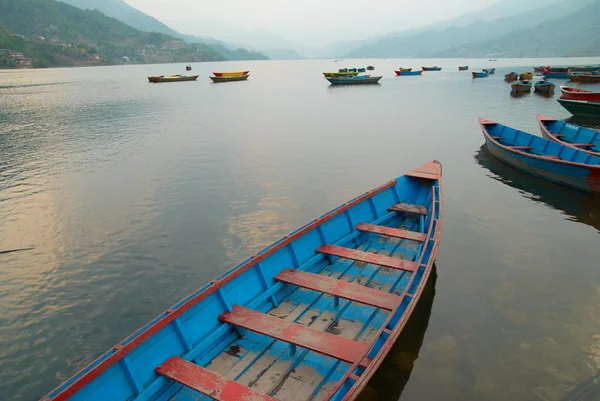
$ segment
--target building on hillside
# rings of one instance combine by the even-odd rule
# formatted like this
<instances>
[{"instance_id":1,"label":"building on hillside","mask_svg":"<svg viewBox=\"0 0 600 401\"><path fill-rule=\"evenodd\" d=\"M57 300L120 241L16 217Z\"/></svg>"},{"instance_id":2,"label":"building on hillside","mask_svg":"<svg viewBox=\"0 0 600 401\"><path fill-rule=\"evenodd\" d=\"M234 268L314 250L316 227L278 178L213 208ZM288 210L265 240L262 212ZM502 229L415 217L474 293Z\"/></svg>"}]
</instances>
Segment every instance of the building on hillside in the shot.
<instances>
[{"instance_id":1,"label":"building on hillside","mask_svg":"<svg viewBox=\"0 0 600 401\"><path fill-rule=\"evenodd\" d=\"M126 62L130 62L130 58L127 56L123 56L123 60Z\"/></svg>"},{"instance_id":2,"label":"building on hillside","mask_svg":"<svg viewBox=\"0 0 600 401\"><path fill-rule=\"evenodd\" d=\"M97 54L88 54L88 60L93 61L101 60L100 59L100 55L96 53Z\"/></svg>"},{"instance_id":3,"label":"building on hillside","mask_svg":"<svg viewBox=\"0 0 600 401\"><path fill-rule=\"evenodd\" d=\"M43 36L38 36L37 39L40 40L44 41L47 39Z\"/></svg>"}]
</instances>

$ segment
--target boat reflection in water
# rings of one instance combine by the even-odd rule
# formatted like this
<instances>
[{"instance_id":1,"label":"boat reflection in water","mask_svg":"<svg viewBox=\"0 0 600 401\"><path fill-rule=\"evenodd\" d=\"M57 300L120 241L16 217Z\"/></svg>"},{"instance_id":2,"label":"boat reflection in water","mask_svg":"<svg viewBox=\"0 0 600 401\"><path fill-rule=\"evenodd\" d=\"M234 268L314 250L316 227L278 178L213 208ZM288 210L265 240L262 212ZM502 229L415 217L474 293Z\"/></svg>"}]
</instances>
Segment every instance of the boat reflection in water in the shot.
<instances>
[{"instance_id":1,"label":"boat reflection in water","mask_svg":"<svg viewBox=\"0 0 600 401\"><path fill-rule=\"evenodd\" d=\"M508 165L498 159L484 145L475 153L475 159L477 163L492 173L490 177L516 189L525 197L534 201L546 204L555 209L563 211L567 215L569 220L583 223L591 226L600 232L600 197L595 195L572 189L568 187L544 180L523 172Z\"/></svg>"},{"instance_id":2,"label":"boat reflection in water","mask_svg":"<svg viewBox=\"0 0 600 401\"><path fill-rule=\"evenodd\" d=\"M435 288L437 277L437 267L434 263L432 272L420 298L413 312L404 329L380 366L365 388L358 397L356 401L395 401L399 399L411 375L414 364L418 357L428 325L435 295Z\"/></svg>"}]
</instances>

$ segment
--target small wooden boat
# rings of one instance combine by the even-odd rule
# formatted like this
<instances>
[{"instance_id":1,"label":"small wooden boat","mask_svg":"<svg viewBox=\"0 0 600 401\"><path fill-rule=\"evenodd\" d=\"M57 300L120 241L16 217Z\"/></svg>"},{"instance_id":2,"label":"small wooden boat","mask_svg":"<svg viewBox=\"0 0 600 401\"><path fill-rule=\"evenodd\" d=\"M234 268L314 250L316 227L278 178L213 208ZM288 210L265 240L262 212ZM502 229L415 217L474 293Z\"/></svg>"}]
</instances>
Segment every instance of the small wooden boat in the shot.
<instances>
[{"instance_id":1,"label":"small wooden boat","mask_svg":"<svg viewBox=\"0 0 600 401\"><path fill-rule=\"evenodd\" d=\"M421 296L432 271L440 240L443 216L440 162L432 161L346 203L277 241L204 286L161 314L47 395L45 400L58 401L204 400L237 401L310 401L317 395L320 400L355 400L399 337Z\"/></svg>"},{"instance_id":2,"label":"small wooden boat","mask_svg":"<svg viewBox=\"0 0 600 401\"><path fill-rule=\"evenodd\" d=\"M213 75L217 77L230 77L248 75L249 73L249 71L241 71L237 72L213 72Z\"/></svg>"},{"instance_id":3,"label":"small wooden boat","mask_svg":"<svg viewBox=\"0 0 600 401\"><path fill-rule=\"evenodd\" d=\"M571 74L567 74L568 79L572 81L586 83L600 83L600 73L573 73L575 74L569 73Z\"/></svg>"},{"instance_id":4,"label":"small wooden boat","mask_svg":"<svg viewBox=\"0 0 600 401\"><path fill-rule=\"evenodd\" d=\"M148 78L149 82L154 83L160 83L177 82L190 81L194 81L200 76L198 75L191 76L181 75L171 75L169 76L149 76Z\"/></svg>"},{"instance_id":5,"label":"small wooden boat","mask_svg":"<svg viewBox=\"0 0 600 401\"><path fill-rule=\"evenodd\" d=\"M537 115L538 122L540 126L541 132L543 137L556 142L562 145L570 146L592 155L600 156L600 131L575 125L541 115Z\"/></svg>"},{"instance_id":6,"label":"small wooden boat","mask_svg":"<svg viewBox=\"0 0 600 401\"><path fill-rule=\"evenodd\" d=\"M326 78L330 83L332 85L345 85L368 84L377 84L382 77L383 76L376 76L365 75L361 76L339 77L332 77Z\"/></svg>"},{"instance_id":7,"label":"small wooden boat","mask_svg":"<svg viewBox=\"0 0 600 401\"><path fill-rule=\"evenodd\" d=\"M358 67L357 72L362 73L366 72L366 68L359 68Z\"/></svg>"},{"instance_id":8,"label":"small wooden boat","mask_svg":"<svg viewBox=\"0 0 600 401\"><path fill-rule=\"evenodd\" d=\"M490 75L495 74L495 68L490 68L492 69L482 69L483 72L487 72Z\"/></svg>"},{"instance_id":9,"label":"small wooden boat","mask_svg":"<svg viewBox=\"0 0 600 401\"><path fill-rule=\"evenodd\" d=\"M531 89L533 85L531 81L519 81L517 82L512 84L511 87L513 92L529 92Z\"/></svg>"},{"instance_id":10,"label":"small wooden boat","mask_svg":"<svg viewBox=\"0 0 600 401\"><path fill-rule=\"evenodd\" d=\"M339 73L333 72L324 72L323 74L326 78L333 77L343 77L354 76L358 75L358 72L337 72Z\"/></svg>"},{"instance_id":11,"label":"small wooden boat","mask_svg":"<svg viewBox=\"0 0 600 401\"><path fill-rule=\"evenodd\" d=\"M543 75L546 79L566 79L568 78L568 74L564 72L544 72Z\"/></svg>"},{"instance_id":12,"label":"small wooden boat","mask_svg":"<svg viewBox=\"0 0 600 401\"><path fill-rule=\"evenodd\" d=\"M219 76L221 77L216 76L212 76L208 77L215 83L231 82L240 81L245 81L250 76L248 75L239 75L237 76Z\"/></svg>"},{"instance_id":13,"label":"small wooden boat","mask_svg":"<svg viewBox=\"0 0 600 401\"><path fill-rule=\"evenodd\" d=\"M592 65L590 66L570 66L568 67L571 72L589 72L600 71L600 65Z\"/></svg>"},{"instance_id":14,"label":"small wooden boat","mask_svg":"<svg viewBox=\"0 0 600 401\"><path fill-rule=\"evenodd\" d=\"M376 68L373 66L367 66L366 69L370 71L372 71Z\"/></svg>"},{"instance_id":15,"label":"small wooden boat","mask_svg":"<svg viewBox=\"0 0 600 401\"><path fill-rule=\"evenodd\" d=\"M413 76L422 75L423 70L414 71L410 71L396 70L395 72L397 76Z\"/></svg>"},{"instance_id":16,"label":"small wooden boat","mask_svg":"<svg viewBox=\"0 0 600 401\"><path fill-rule=\"evenodd\" d=\"M481 72L472 72L472 77L475 78L484 78L489 77L489 73L483 71Z\"/></svg>"},{"instance_id":17,"label":"small wooden boat","mask_svg":"<svg viewBox=\"0 0 600 401\"><path fill-rule=\"evenodd\" d=\"M561 99L576 100L593 101L600 102L600 92L571 87L565 86L560 86L561 94Z\"/></svg>"},{"instance_id":18,"label":"small wooden boat","mask_svg":"<svg viewBox=\"0 0 600 401\"><path fill-rule=\"evenodd\" d=\"M397 70L404 72L411 72L412 70L412 68L403 68L401 67Z\"/></svg>"},{"instance_id":19,"label":"small wooden boat","mask_svg":"<svg viewBox=\"0 0 600 401\"><path fill-rule=\"evenodd\" d=\"M434 67L422 67L422 70L425 71L441 71L442 69L443 68L436 66L432 66Z\"/></svg>"},{"instance_id":20,"label":"small wooden boat","mask_svg":"<svg viewBox=\"0 0 600 401\"><path fill-rule=\"evenodd\" d=\"M557 99L558 102L567 110L572 114L576 116L600 117L600 102L585 101L575 100Z\"/></svg>"},{"instance_id":21,"label":"small wooden boat","mask_svg":"<svg viewBox=\"0 0 600 401\"><path fill-rule=\"evenodd\" d=\"M519 76L519 80L526 81L524 80L529 80L533 79L533 73L531 72L527 72L525 73L521 73Z\"/></svg>"},{"instance_id":22,"label":"small wooden boat","mask_svg":"<svg viewBox=\"0 0 600 401\"><path fill-rule=\"evenodd\" d=\"M556 72L558 73L562 72L564 73L569 72L569 67L549 67L547 72ZM545 72L546 68L545 66L540 66L538 67L534 67L534 71L540 73Z\"/></svg>"},{"instance_id":23,"label":"small wooden boat","mask_svg":"<svg viewBox=\"0 0 600 401\"><path fill-rule=\"evenodd\" d=\"M510 72L504 76L505 80L509 82L516 80L518 77L520 75L515 72Z\"/></svg>"},{"instance_id":24,"label":"small wooden boat","mask_svg":"<svg viewBox=\"0 0 600 401\"><path fill-rule=\"evenodd\" d=\"M479 122L488 148L492 154L509 165L533 175L558 183L582 190L600 195L600 158L572 147L567 146L480 118Z\"/></svg>"},{"instance_id":25,"label":"small wooden boat","mask_svg":"<svg viewBox=\"0 0 600 401\"><path fill-rule=\"evenodd\" d=\"M548 93L553 91L556 85L552 83L547 81L539 81L534 84L534 91L539 92Z\"/></svg>"},{"instance_id":26,"label":"small wooden boat","mask_svg":"<svg viewBox=\"0 0 600 401\"><path fill-rule=\"evenodd\" d=\"M348 69L346 68L341 68L343 69L339 69L340 74L341 73L346 72L348 72Z\"/></svg>"},{"instance_id":27,"label":"small wooden boat","mask_svg":"<svg viewBox=\"0 0 600 401\"><path fill-rule=\"evenodd\" d=\"M470 68L467 66L459 66L458 69L460 71L466 71Z\"/></svg>"},{"instance_id":28,"label":"small wooden boat","mask_svg":"<svg viewBox=\"0 0 600 401\"><path fill-rule=\"evenodd\" d=\"M349 71L347 72L356 72L354 73L358 72L356 68L351 68L347 70Z\"/></svg>"},{"instance_id":29,"label":"small wooden boat","mask_svg":"<svg viewBox=\"0 0 600 401\"><path fill-rule=\"evenodd\" d=\"M489 61L493 61L491 62L497 61L497 59L489 59Z\"/></svg>"}]
</instances>

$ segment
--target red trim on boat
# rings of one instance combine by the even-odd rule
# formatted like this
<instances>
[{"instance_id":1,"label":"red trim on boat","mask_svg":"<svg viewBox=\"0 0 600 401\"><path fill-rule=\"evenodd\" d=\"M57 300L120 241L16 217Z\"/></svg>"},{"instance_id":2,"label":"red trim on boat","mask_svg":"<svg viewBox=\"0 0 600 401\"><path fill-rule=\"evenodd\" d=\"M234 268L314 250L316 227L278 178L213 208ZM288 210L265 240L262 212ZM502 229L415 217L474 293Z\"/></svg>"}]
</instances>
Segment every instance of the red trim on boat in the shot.
<instances>
[{"instance_id":1,"label":"red trim on boat","mask_svg":"<svg viewBox=\"0 0 600 401\"><path fill-rule=\"evenodd\" d=\"M396 295L364 286L316 274L299 271L291 269L286 269L275 276L275 280L295 285L304 288L336 296L352 301L372 306L390 311L396 308L401 298Z\"/></svg>"},{"instance_id":2,"label":"red trim on boat","mask_svg":"<svg viewBox=\"0 0 600 401\"><path fill-rule=\"evenodd\" d=\"M73 395L146 340L158 332L194 306L255 265L311 230L351 208L361 202L379 193L396 185L397 181L393 180L375 189L369 191L349 202L314 220L294 233L284 236L282 240L268 248L262 253L254 255L244 263L226 272L224 277L216 281L207 289L189 299L180 306L164 316L136 336L131 335L121 342L130 341L118 349L112 348L100 357L101 358L112 352L109 356L53 397L46 396L45 399L55 401L66 401ZM78 375L90 367L89 365L74 375Z\"/></svg>"},{"instance_id":3,"label":"red trim on boat","mask_svg":"<svg viewBox=\"0 0 600 401\"><path fill-rule=\"evenodd\" d=\"M356 226L356 230L367 232L374 233L391 237L423 242L426 238L426 234L421 233L407 230L393 228L365 223L361 223Z\"/></svg>"},{"instance_id":4,"label":"red trim on boat","mask_svg":"<svg viewBox=\"0 0 600 401\"><path fill-rule=\"evenodd\" d=\"M156 372L174 381L208 396L213 399L219 401L242 401L246 400L259 401L278 401L267 395L260 393L232 380L176 356L169 359L156 369Z\"/></svg>"},{"instance_id":5,"label":"red trim on boat","mask_svg":"<svg viewBox=\"0 0 600 401\"><path fill-rule=\"evenodd\" d=\"M317 252L321 252L326 254L344 258L395 269L412 272L416 270L418 266L415 262L389 256L371 253L333 245L325 245L317 249Z\"/></svg>"},{"instance_id":6,"label":"red trim on boat","mask_svg":"<svg viewBox=\"0 0 600 401\"><path fill-rule=\"evenodd\" d=\"M350 363L362 361L364 355L369 348L369 344L348 339L328 333L315 330L300 324L288 322L270 315L261 313L238 305L233 305L232 312L228 312L219 316L219 320L273 338L325 355Z\"/></svg>"}]
</instances>

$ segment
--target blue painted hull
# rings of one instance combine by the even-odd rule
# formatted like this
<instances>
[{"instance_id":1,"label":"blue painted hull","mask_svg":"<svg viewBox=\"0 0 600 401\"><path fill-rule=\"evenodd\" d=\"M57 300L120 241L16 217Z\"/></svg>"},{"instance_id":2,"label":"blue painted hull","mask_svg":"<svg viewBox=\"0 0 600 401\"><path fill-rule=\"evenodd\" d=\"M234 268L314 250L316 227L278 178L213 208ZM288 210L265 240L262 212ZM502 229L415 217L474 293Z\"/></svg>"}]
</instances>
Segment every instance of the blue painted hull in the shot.
<instances>
[{"instance_id":1,"label":"blue painted hull","mask_svg":"<svg viewBox=\"0 0 600 401\"><path fill-rule=\"evenodd\" d=\"M547 78L562 79L566 79L568 78L568 74L567 73L551 72L546 72L548 73L543 73L544 77Z\"/></svg>"},{"instance_id":2,"label":"blue painted hull","mask_svg":"<svg viewBox=\"0 0 600 401\"><path fill-rule=\"evenodd\" d=\"M353 77L345 77L329 78L331 77L326 78L330 83L332 85L350 85L373 84L377 84L382 77L383 76L357 76Z\"/></svg>"},{"instance_id":3,"label":"blue painted hull","mask_svg":"<svg viewBox=\"0 0 600 401\"><path fill-rule=\"evenodd\" d=\"M312 400L317 394L320 400L354 400L362 390L398 337L415 306L433 268L442 226L441 165L435 160L346 203L277 241L187 297L134 333L45 397L46 401L174 401L209 400L206 395L225 400L274 400ZM313 277L302 284L301 277Z\"/></svg>"},{"instance_id":4,"label":"blue painted hull","mask_svg":"<svg viewBox=\"0 0 600 401\"><path fill-rule=\"evenodd\" d=\"M485 72L473 72L472 74L473 78L485 78L489 77L489 73Z\"/></svg>"},{"instance_id":5,"label":"blue painted hull","mask_svg":"<svg viewBox=\"0 0 600 401\"><path fill-rule=\"evenodd\" d=\"M528 173L544 179L600 195L600 158L558 143L501 125L481 118L480 123L487 146L491 153L504 162Z\"/></svg>"},{"instance_id":6,"label":"blue painted hull","mask_svg":"<svg viewBox=\"0 0 600 401\"><path fill-rule=\"evenodd\" d=\"M540 115L537 116L543 138L557 142L562 145L570 146L582 151L592 154L600 156L600 131L584 127L579 126L569 123Z\"/></svg>"}]
</instances>

